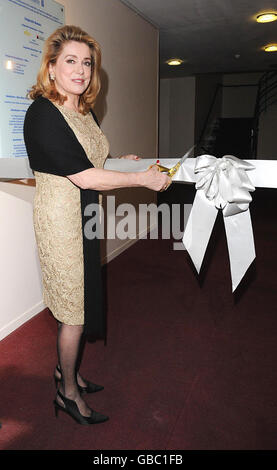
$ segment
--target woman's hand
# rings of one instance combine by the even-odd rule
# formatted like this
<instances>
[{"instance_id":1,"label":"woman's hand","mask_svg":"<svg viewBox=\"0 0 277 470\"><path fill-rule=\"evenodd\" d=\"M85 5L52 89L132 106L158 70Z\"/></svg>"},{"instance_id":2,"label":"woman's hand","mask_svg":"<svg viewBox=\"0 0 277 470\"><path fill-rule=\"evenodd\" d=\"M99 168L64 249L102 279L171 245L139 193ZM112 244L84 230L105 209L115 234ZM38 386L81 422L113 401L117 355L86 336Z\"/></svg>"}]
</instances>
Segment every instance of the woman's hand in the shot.
<instances>
[{"instance_id":1,"label":"woman's hand","mask_svg":"<svg viewBox=\"0 0 277 470\"><path fill-rule=\"evenodd\" d=\"M155 165L151 167L146 171L140 173L140 174L143 179L143 186L144 186L149 189L156 191L164 191L169 187L172 182L171 178L166 174L159 171L156 165Z\"/></svg>"},{"instance_id":2,"label":"woman's hand","mask_svg":"<svg viewBox=\"0 0 277 470\"><path fill-rule=\"evenodd\" d=\"M137 160L135 161L142 159L136 155L132 154L127 154L129 155L124 155L119 157L119 158L124 159L133 160Z\"/></svg>"}]
</instances>

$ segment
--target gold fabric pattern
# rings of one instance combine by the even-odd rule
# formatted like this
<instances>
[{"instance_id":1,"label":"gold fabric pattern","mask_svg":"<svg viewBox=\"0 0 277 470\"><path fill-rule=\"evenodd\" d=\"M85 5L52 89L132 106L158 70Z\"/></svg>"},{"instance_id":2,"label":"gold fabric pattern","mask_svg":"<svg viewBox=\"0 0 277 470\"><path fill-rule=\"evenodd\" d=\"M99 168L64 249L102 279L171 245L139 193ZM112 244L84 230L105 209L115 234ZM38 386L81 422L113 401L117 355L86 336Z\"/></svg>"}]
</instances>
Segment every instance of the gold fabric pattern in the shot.
<instances>
[{"instance_id":1,"label":"gold fabric pattern","mask_svg":"<svg viewBox=\"0 0 277 470\"><path fill-rule=\"evenodd\" d=\"M45 305L49 308L56 319L63 323L71 325L84 325L84 269L80 189L71 182L68 178L35 171L36 185L36 191L34 201L34 226L42 274L43 286L43 298ZM56 105L74 132L76 137L84 149L88 158L96 168L103 168L109 149L108 143L106 138L95 122L91 114L84 115L68 109L64 106Z\"/></svg>"}]
</instances>

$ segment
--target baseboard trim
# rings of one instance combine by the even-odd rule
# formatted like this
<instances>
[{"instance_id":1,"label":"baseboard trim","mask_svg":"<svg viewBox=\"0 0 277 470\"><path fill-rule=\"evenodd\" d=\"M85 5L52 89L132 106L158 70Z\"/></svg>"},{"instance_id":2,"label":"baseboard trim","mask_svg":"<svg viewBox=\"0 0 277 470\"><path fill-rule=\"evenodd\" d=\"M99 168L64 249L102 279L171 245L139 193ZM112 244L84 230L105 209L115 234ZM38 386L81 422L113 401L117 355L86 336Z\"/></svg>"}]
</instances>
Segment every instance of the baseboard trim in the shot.
<instances>
[{"instance_id":1,"label":"baseboard trim","mask_svg":"<svg viewBox=\"0 0 277 470\"><path fill-rule=\"evenodd\" d=\"M30 309L26 311L22 314L3 327L0 331L0 341L7 337L8 335L12 333L26 322L45 309L45 305L44 305L43 301L41 301L38 303Z\"/></svg>"},{"instance_id":2,"label":"baseboard trim","mask_svg":"<svg viewBox=\"0 0 277 470\"><path fill-rule=\"evenodd\" d=\"M113 260L114 258L118 256L135 243L141 239L142 239L147 236L148 233L157 228L157 224L153 224L146 229L142 231L138 234L136 238L127 240L118 247L106 255L101 259L101 264L106 264Z\"/></svg>"}]
</instances>

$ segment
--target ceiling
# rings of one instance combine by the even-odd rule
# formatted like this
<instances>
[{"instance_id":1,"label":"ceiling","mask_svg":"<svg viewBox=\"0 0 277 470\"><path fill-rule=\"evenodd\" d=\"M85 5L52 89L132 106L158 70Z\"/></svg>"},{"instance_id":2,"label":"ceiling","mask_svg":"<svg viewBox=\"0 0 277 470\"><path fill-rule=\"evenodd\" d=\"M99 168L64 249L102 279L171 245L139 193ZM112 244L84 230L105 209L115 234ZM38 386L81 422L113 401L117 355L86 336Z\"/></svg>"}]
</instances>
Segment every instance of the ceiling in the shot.
<instances>
[{"instance_id":1,"label":"ceiling","mask_svg":"<svg viewBox=\"0 0 277 470\"><path fill-rule=\"evenodd\" d=\"M277 0L120 0L158 28L160 32L160 78L166 78L207 73L225 73L268 70L277 69L277 52L267 53L262 50L263 46L270 43L277 43L277 22L262 24L257 23L255 19L258 14L267 11L277 12ZM175 67L169 66L164 62L171 57L179 57L185 61L181 66Z\"/></svg>"}]
</instances>

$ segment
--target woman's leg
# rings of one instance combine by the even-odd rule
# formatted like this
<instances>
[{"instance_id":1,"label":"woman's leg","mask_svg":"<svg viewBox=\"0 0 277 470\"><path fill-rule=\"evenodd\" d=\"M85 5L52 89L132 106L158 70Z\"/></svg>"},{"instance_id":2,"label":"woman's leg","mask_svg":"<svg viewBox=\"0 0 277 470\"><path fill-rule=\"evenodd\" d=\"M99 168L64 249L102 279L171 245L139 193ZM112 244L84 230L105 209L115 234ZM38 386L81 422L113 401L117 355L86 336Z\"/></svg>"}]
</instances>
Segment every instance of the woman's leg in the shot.
<instances>
[{"instance_id":1,"label":"woman's leg","mask_svg":"<svg viewBox=\"0 0 277 470\"><path fill-rule=\"evenodd\" d=\"M68 325L59 323L57 345L59 362L62 374L62 380L60 383L60 390L63 395L70 399L75 401L81 414L85 416L90 416L90 409L86 404L80 395L77 384L76 369L76 365L79 352L80 343L83 331L83 326Z\"/></svg>"}]
</instances>

